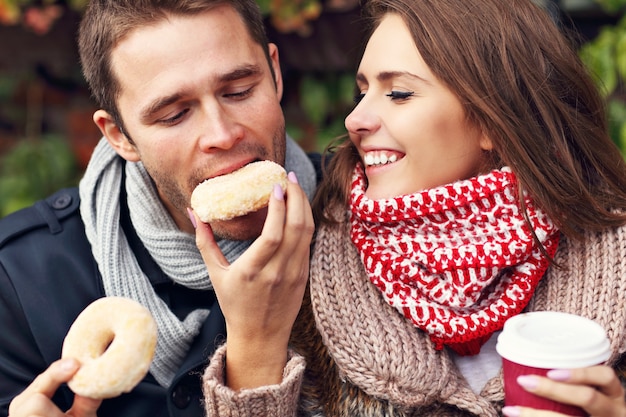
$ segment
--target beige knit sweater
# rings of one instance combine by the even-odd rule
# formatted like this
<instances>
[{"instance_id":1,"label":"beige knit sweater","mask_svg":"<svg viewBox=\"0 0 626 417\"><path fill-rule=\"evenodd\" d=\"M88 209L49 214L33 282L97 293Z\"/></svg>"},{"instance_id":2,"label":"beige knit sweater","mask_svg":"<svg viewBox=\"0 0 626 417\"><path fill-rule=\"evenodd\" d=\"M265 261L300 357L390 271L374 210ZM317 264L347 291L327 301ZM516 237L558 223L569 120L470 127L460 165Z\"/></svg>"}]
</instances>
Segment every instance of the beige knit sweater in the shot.
<instances>
[{"instance_id":1,"label":"beige knit sweater","mask_svg":"<svg viewBox=\"0 0 626 417\"><path fill-rule=\"evenodd\" d=\"M349 238L349 225L341 227L321 227L318 232L311 268L310 288L295 326L292 339L293 352L285 369L283 382L278 385L234 392L223 384L223 366L226 347L221 347L213 357L204 376L205 403L208 416L395 416L498 416L503 403L503 391L501 374L490 380L478 396L473 392L455 365L449 352L435 350L429 338L385 302L366 276L357 253ZM555 260L563 269L551 267L542 280L526 310L554 310L579 314L595 320L607 329L613 354L608 362L621 372L622 353L626 352L626 226L603 233L588 233L582 243L562 238Z\"/></svg>"}]
</instances>

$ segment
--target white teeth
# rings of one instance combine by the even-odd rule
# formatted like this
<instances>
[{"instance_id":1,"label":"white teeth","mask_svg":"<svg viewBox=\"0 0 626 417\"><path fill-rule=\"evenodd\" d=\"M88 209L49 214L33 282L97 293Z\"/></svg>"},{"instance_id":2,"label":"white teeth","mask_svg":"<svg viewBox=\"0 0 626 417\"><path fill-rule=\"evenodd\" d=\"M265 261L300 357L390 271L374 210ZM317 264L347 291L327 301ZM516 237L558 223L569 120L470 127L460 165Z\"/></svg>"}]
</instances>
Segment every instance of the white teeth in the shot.
<instances>
[{"instance_id":1,"label":"white teeth","mask_svg":"<svg viewBox=\"0 0 626 417\"><path fill-rule=\"evenodd\" d=\"M375 166L388 164L396 162L398 158L396 154L389 155L385 153L375 153L371 152L373 153L368 153L364 155L364 163L368 166Z\"/></svg>"}]
</instances>

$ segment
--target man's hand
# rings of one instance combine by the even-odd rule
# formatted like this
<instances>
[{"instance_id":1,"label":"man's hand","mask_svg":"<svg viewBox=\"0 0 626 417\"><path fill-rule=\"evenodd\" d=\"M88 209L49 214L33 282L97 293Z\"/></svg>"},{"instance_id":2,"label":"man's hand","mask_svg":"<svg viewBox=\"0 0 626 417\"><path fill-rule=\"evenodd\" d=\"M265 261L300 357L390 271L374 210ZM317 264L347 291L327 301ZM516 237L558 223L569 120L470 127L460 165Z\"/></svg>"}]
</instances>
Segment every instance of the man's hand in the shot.
<instances>
[{"instance_id":1,"label":"man's hand","mask_svg":"<svg viewBox=\"0 0 626 417\"><path fill-rule=\"evenodd\" d=\"M306 195L299 186L294 174L290 172L286 198L278 185L269 201L268 214L261 234L244 254L231 264L224 257L216 243L209 225L200 222L197 218L196 242L205 262L221 308L226 319L227 331L226 379L228 386L235 389L280 383L287 356L287 346L291 330L301 305L309 271L310 244L314 230L314 224L310 206Z\"/></svg>"},{"instance_id":2,"label":"man's hand","mask_svg":"<svg viewBox=\"0 0 626 417\"><path fill-rule=\"evenodd\" d=\"M61 359L51 364L49 368L35 378L35 380L20 394L14 398L9 407L9 417L39 417L43 416L50 417L96 417L96 412L102 401L78 396L75 396L74 402L70 410L63 412L52 402L51 398L62 383L69 381L79 368L80 366L76 360L70 359Z\"/></svg>"}]
</instances>

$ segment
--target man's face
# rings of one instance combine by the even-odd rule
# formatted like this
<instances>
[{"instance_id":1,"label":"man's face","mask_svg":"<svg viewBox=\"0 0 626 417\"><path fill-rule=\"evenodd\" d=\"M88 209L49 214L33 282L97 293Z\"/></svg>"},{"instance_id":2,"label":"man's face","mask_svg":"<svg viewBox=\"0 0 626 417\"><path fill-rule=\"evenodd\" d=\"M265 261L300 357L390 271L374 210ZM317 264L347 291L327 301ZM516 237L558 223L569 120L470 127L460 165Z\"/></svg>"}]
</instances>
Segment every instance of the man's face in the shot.
<instances>
[{"instance_id":1,"label":"man's face","mask_svg":"<svg viewBox=\"0 0 626 417\"><path fill-rule=\"evenodd\" d=\"M269 67L261 46L253 42L238 14L228 6L220 6L194 17L171 16L157 24L134 30L117 45L112 54L112 69L122 88L117 102L127 133L134 143L128 144L124 135L118 135L118 152L129 161L141 161L153 179L163 202L177 224L182 230L193 231L187 213L191 194L196 185L208 178L231 172L252 161L267 159L284 164L285 136L284 119L280 104L282 85L277 52L274 45L269 45L273 68ZM250 239L260 234L266 212L262 210L247 216L211 225L217 236L233 239ZM272 70L278 79L274 85Z\"/></svg>"}]
</instances>

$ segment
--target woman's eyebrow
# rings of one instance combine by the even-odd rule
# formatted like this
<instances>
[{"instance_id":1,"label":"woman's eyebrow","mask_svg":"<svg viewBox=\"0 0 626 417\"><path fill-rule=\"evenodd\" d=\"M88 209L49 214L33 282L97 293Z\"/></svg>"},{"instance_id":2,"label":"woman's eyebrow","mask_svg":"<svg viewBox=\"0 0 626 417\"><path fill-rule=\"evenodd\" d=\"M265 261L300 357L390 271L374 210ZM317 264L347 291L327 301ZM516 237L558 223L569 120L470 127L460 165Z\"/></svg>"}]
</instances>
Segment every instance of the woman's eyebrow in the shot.
<instances>
[{"instance_id":1,"label":"woman's eyebrow","mask_svg":"<svg viewBox=\"0 0 626 417\"><path fill-rule=\"evenodd\" d=\"M406 71L381 71L376 76L377 81L382 82L388 81L394 79L404 77L428 84L431 84L431 82L424 78L410 72ZM367 84L367 78L364 74L359 72L356 76L356 83Z\"/></svg>"},{"instance_id":2,"label":"woman's eyebrow","mask_svg":"<svg viewBox=\"0 0 626 417\"><path fill-rule=\"evenodd\" d=\"M393 79L404 77L416 80L424 83L431 84L428 80L413 73L406 71L384 71L377 74L377 80L381 82L386 81Z\"/></svg>"}]
</instances>

